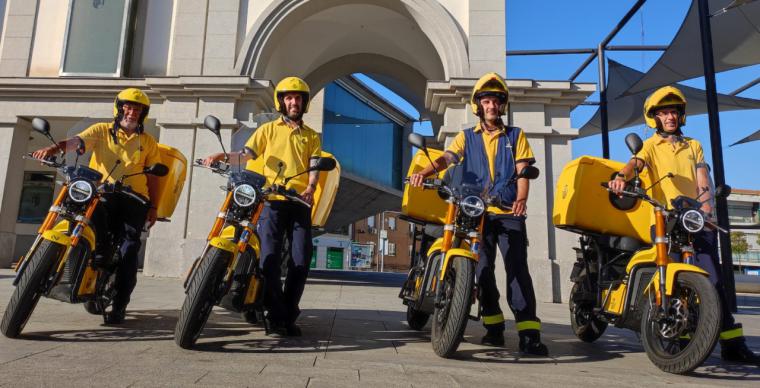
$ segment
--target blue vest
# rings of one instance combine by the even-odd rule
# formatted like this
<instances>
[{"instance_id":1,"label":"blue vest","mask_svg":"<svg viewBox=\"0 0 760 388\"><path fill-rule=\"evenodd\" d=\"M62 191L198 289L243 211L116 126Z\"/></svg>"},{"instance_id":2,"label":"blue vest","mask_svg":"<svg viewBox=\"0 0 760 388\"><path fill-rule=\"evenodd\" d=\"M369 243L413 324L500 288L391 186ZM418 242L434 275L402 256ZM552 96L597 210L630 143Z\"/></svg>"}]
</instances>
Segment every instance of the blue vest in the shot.
<instances>
[{"instance_id":1,"label":"blue vest","mask_svg":"<svg viewBox=\"0 0 760 388\"><path fill-rule=\"evenodd\" d=\"M515 201L517 193L517 184L512 179L516 173L515 149L521 129L516 127L506 127L506 136L500 135L498 139L498 143L494 166L494 179L491 183L489 165L482 133L476 133L473 128L464 130L465 141L464 156L462 163L463 172L462 182L467 184L474 185L488 191L488 195L499 198L504 206L509 206Z\"/></svg>"}]
</instances>

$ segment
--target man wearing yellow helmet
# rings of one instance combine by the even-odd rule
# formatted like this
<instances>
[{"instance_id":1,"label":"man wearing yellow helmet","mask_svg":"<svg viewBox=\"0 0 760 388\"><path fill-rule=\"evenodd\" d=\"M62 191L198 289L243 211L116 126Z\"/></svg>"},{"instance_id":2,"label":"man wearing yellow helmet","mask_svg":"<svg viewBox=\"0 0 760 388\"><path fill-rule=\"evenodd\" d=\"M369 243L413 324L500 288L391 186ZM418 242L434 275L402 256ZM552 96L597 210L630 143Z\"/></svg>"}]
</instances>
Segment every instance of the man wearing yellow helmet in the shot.
<instances>
[{"instance_id":1,"label":"man wearing yellow helmet","mask_svg":"<svg viewBox=\"0 0 760 388\"><path fill-rule=\"evenodd\" d=\"M278 336L301 336L301 330L295 323L300 311L298 306L303 293L309 270L313 248L311 236L311 210L299 204L273 197L262 212L257 230L261 244L261 267L265 280L264 304L268 314L268 334ZM314 164L321 153L321 141L317 133L303 123L302 117L309 109L310 89L304 81L296 77L287 77L276 84L274 100L275 107L282 115L280 119L262 124L246 143L244 149L230 154L231 160L248 160L260 157L266 161L263 173L269 185L275 183L275 179L296 175ZM286 188L295 190L307 203L312 203L319 175L317 171L311 171L307 177L303 174L287 182ZM282 255L285 236L290 238L292 261L289 265L284 287L280 279ZM225 158L224 153L216 153L203 160L207 165Z\"/></svg>"},{"instance_id":2,"label":"man wearing yellow helmet","mask_svg":"<svg viewBox=\"0 0 760 388\"><path fill-rule=\"evenodd\" d=\"M145 225L151 227L156 221L156 205L150 205L150 200L157 191L158 177L141 174L145 167L160 163L160 157L156 140L150 134L144 133L144 121L149 112L150 100L140 89L129 88L119 92L114 101L114 121L94 124L74 137L60 142L56 145L37 150L32 155L37 158L49 158L59 151L83 153L92 151L89 166L99 172L111 183L125 175L136 174L125 179L124 184L130 187L133 193L143 198L142 202L130 196L119 193L105 195L93 214L92 222L95 226L96 238L95 265L106 265L114 253L108 251L111 246L109 238L123 239L120 251L121 258L116 274L115 286L116 294L113 299L112 309L103 316L107 324L117 324L123 322L131 294L135 286L138 267L138 253L141 245L140 236Z\"/></svg>"},{"instance_id":3,"label":"man wearing yellow helmet","mask_svg":"<svg viewBox=\"0 0 760 388\"><path fill-rule=\"evenodd\" d=\"M699 197L704 202L701 210L711 219L713 209L710 200L712 196L709 174L709 168L705 161L702 147L699 141L683 135L682 128L686 122L686 98L680 90L671 86L666 86L657 90L648 97L644 104L643 114L647 125L657 131L645 141L642 149L637 155L638 159L632 159L609 184L611 190L619 194L624 188L628 179L633 176L634 165L639 169L648 168L652 180L657 181L672 172L672 178L662 180L653 190L653 197L664 204L681 195L693 198ZM717 232L704 230L694 241L695 253L695 264L708 272L711 281L717 289L722 303L722 330L720 337L722 359L729 361L746 362L757 364L760 360L746 345L741 324L736 323L725 299L725 290L723 286L717 246Z\"/></svg>"},{"instance_id":4,"label":"man wearing yellow helmet","mask_svg":"<svg viewBox=\"0 0 760 388\"><path fill-rule=\"evenodd\" d=\"M507 274L507 300L514 315L520 340L519 347L522 353L537 355L548 355L548 348L540 341L540 321L536 315L536 300L527 261L527 236L525 220L529 183L527 179L513 179L521 169L535 162L532 151L522 130L516 127L505 126L501 118L505 114L508 100L508 88L502 77L495 73L488 73L479 79L474 88L470 102L471 110L481 120L474 128L466 129L457 135L443 156L434 161L437 171L441 170L452 164L461 164L466 183L479 185L502 206L489 206L484 225L480 257L476 271L482 318L487 331L481 343L498 346L504 345L505 320L499 305L499 295L494 272L497 245L502 254ZM433 166L429 166L410 177L410 184L420 186L425 178L434 172Z\"/></svg>"}]
</instances>

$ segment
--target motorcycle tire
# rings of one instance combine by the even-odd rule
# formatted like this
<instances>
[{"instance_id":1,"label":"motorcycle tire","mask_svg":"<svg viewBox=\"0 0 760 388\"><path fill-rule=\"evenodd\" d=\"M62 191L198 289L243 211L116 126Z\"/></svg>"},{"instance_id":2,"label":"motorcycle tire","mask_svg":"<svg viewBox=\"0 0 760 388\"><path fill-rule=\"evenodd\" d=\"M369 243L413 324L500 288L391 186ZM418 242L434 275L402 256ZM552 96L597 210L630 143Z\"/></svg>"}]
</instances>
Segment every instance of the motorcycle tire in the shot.
<instances>
[{"instance_id":1,"label":"motorcycle tire","mask_svg":"<svg viewBox=\"0 0 760 388\"><path fill-rule=\"evenodd\" d=\"M696 311L697 315L696 329L691 325L686 329L690 331L679 331L677 335L670 339L665 338L660 333L662 326L649 318L655 313L654 304L647 299L644 306L641 325L641 340L647 355L652 363L665 372L677 374L684 374L692 371L702 364L711 353L716 345L719 336L721 321L721 305L715 288L705 276L694 273L687 272L678 274L670 305L673 306L676 300L684 297L686 291L692 291L693 297L683 305L687 306L690 320ZM688 333L688 339L684 345L683 339Z\"/></svg>"},{"instance_id":2,"label":"motorcycle tire","mask_svg":"<svg viewBox=\"0 0 760 388\"><path fill-rule=\"evenodd\" d=\"M17 338L27 322L40 298L43 285L47 280L51 270L66 247L43 239L33 254L23 273L6 309L0 327L0 331L8 338Z\"/></svg>"},{"instance_id":3,"label":"motorcycle tire","mask_svg":"<svg viewBox=\"0 0 760 388\"><path fill-rule=\"evenodd\" d=\"M412 329L419 331L423 329L427 323L430 317L430 314L414 309L412 306L407 306L407 311L406 318L408 326Z\"/></svg>"},{"instance_id":4,"label":"motorcycle tire","mask_svg":"<svg viewBox=\"0 0 760 388\"><path fill-rule=\"evenodd\" d=\"M225 257L229 252L213 247L208 252L206 258L202 258L188 288L186 297L180 312L174 335L176 344L184 349L190 349L194 346L202 331L218 298L216 291L219 287L227 267Z\"/></svg>"},{"instance_id":5,"label":"motorcycle tire","mask_svg":"<svg viewBox=\"0 0 760 388\"><path fill-rule=\"evenodd\" d=\"M446 272L444 280L438 285L443 288L443 301L437 304L433 315L432 332L432 344L435 354L446 359L455 353L462 340L464 331L468 322L474 283L474 273L475 269L474 262L462 256L451 258L452 263Z\"/></svg>"},{"instance_id":6,"label":"motorcycle tire","mask_svg":"<svg viewBox=\"0 0 760 388\"><path fill-rule=\"evenodd\" d=\"M92 300L89 300L84 303L84 307L86 311L90 314L95 315L102 315L102 312L96 301Z\"/></svg>"},{"instance_id":7,"label":"motorcycle tire","mask_svg":"<svg viewBox=\"0 0 760 388\"><path fill-rule=\"evenodd\" d=\"M583 304L574 301L574 296L581 291L582 284L576 282L572 288L569 299L570 316L571 326L577 338L588 343L592 343L603 335L608 325L609 324L593 315L593 304Z\"/></svg>"}]
</instances>

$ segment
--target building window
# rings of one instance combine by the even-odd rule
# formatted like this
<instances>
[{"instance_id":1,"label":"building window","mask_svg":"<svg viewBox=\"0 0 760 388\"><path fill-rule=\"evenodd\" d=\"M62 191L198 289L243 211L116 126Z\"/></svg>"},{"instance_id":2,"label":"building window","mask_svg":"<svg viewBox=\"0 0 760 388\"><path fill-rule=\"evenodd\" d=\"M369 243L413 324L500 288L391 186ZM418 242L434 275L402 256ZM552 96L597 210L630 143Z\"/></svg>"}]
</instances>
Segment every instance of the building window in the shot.
<instances>
[{"instance_id":1,"label":"building window","mask_svg":"<svg viewBox=\"0 0 760 388\"><path fill-rule=\"evenodd\" d=\"M371 216L367 218L367 224L368 228L374 228L375 226L374 219L376 218L373 216Z\"/></svg>"},{"instance_id":2,"label":"building window","mask_svg":"<svg viewBox=\"0 0 760 388\"><path fill-rule=\"evenodd\" d=\"M396 229L396 219L393 217L389 217L388 220L388 228L393 231L397 230Z\"/></svg>"},{"instance_id":3,"label":"building window","mask_svg":"<svg viewBox=\"0 0 760 388\"><path fill-rule=\"evenodd\" d=\"M394 243L388 242L387 245L387 256L395 256L396 254L396 244Z\"/></svg>"},{"instance_id":4,"label":"building window","mask_svg":"<svg viewBox=\"0 0 760 388\"><path fill-rule=\"evenodd\" d=\"M20 223L41 223L45 218L52 202L55 188L55 173L49 172L26 172L24 175L21 198L17 220Z\"/></svg>"},{"instance_id":5,"label":"building window","mask_svg":"<svg viewBox=\"0 0 760 388\"><path fill-rule=\"evenodd\" d=\"M131 11L133 0L71 0L69 6L63 54L60 68L61 75L107 75L118 77L124 73L124 58L128 41Z\"/></svg>"}]
</instances>

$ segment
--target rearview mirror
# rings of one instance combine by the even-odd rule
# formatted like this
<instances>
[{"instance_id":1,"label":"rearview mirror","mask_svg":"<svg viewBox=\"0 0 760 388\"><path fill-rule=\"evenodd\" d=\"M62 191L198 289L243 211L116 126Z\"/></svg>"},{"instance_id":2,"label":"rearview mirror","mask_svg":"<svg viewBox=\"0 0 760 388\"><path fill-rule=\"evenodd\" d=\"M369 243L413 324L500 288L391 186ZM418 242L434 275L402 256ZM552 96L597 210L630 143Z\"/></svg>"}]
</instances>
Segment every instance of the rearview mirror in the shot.
<instances>
[{"instance_id":1,"label":"rearview mirror","mask_svg":"<svg viewBox=\"0 0 760 388\"><path fill-rule=\"evenodd\" d=\"M732 188L728 185L720 185L716 187L715 192L715 198L724 198L729 196L731 192Z\"/></svg>"},{"instance_id":2,"label":"rearview mirror","mask_svg":"<svg viewBox=\"0 0 760 388\"><path fill-rule=\"evenodd\" d=\"M144 174L160 177L162 177L168 174L169 170L167 166L160 163L159 163L146 167L143 171Z\"/></svg>"},{"instance_id":3,"label":"rearview mirror","mask_svg":"<svg viewBox=\"0 0 760 388\"><path fill-rule=\"evenodd\" d=\"M33 129L37 132L42 134L46 136L46 137L49 136L50 130L50 126L47 120L37 117L33 118L33 119L31 124Z\"/></svg>"},{"instance_id":4,"label":"rearview mirror","mask_svg":"<svg viewBox=\"0 0 760 388\"><path fill-rule=\"evenodd\" d=\"M424 150L426 149L425 139L422 135L415 133L410 133L408 136L408 142L415 147Z\"/></svg>"},{"instance_id":5,"label":"rearview mirror","mask_svg":"<svg viewBox=\"0 0 760 388\"><path fill-rule=\"evenodd\" d=\"M318 157L316 164L312 169L312 170L321 171L330 171L336 168L336 160L332 158L326 157L320 157L319 159Z\"/></svg>"},{"instance_id":6,"label":"rearview mirror","mask_svg":"<svg viewBox=\"0 0 760 388\"><path fill-rule=\"evenodd\" d=\"M518 175L518 178L525 178L531 180L538 178L540 174L540 170L536 167L532 166L527 166L522 169Z\"/></svg>"},{"instance_id":7,"label":"rearview mirror","mask_svg":"<svg viewBox=\"0 0 760 388\"><path fill-rule=\"evenodd\" d=\"M625 138L625 142L627 146L633 155L635 155L641 150L643 146L643 142L638 135L634 133L629 133Z\"/></svg>"},{"instance_id":8,"label":"rearview mirror","mask_svg":"<svg viewBox=\"0 0 760 388\"><path fill-rule=\"evenodd\" d=\"M204 120L204 126L216 135L220 137L220 130L221 124L219 120L219 119L212 115L207 115Z\"/></svg>"}]
</instances>

